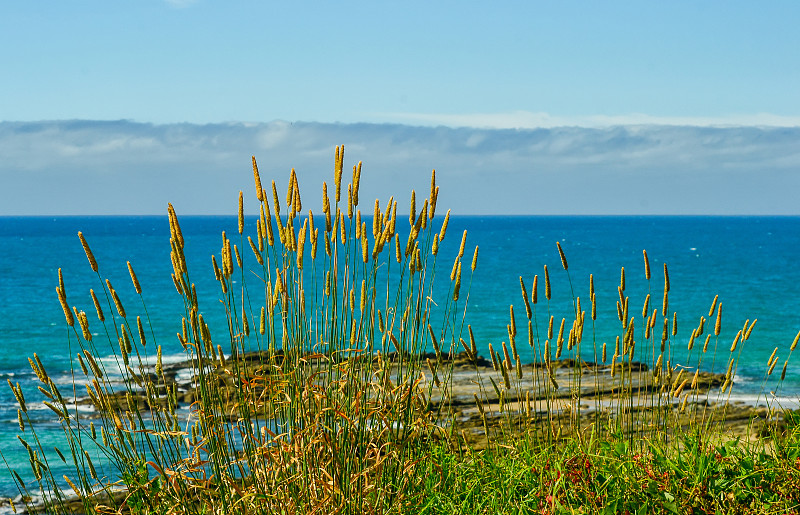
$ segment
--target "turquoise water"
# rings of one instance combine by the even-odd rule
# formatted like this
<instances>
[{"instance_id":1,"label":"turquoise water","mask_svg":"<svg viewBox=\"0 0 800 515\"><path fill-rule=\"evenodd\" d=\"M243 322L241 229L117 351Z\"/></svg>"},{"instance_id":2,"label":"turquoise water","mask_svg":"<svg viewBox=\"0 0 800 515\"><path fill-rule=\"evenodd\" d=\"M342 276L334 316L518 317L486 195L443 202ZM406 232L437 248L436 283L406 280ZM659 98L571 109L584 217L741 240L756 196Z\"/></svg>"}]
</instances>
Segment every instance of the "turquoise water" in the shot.
<instances>
[{"instance_id":1,"label":"turquoise water","mask_svg":"<svg viewBox=\"0 0 800 515\"><path fill-rule=\"evenodd\" d=\"M543 274L543 265L549 265L554 297L548 308L541 287L536 311L540 332L545 330L549 311L558 321L572 312L572 288L588 311L589 273L594 275L599 320L592 329L588 317L584 341L612 344L621 331L616 312L620 267L625 267L631 313L640 316L645 295L651 287L655 306L660 308L663 283L663 262L668 264L671 284L670 312L677 311L679 331L673 342L677 361L701 315L707 316L712 299L718 294L724 308L718 369L735 334L748 318L759 320L741 355L733 392L743 399L756 400L758 392L776 389L775 381L763 382L766 362L774 347L779 347L779 370L800 324L800 266L800 217L453 217L442 249L438 281L446 283L462 231L468 229L466 262L477 244L480 248L476 275L462 287L462 301L469 292L466 322L472 325L481 355L488 355L488 342L498 345L506 338L510 302L515 305L521 341L525 341L519 276L530 290L534 274ZM102 289L91 271L76 233L83 230L100 264L101 274L111 280L130 314L143 314L125 264L130 260L137 273L157 341L173 359L180 359L180 346L174 334L181 328L182 304L170 278L169 235L167 217L0 217L0 306L0 379L18 382L26 392L32 415L46 424L52 413L37 402L34 379L26 358L37 352L56 381L69 385L69 335L55 291L58 267L63 269L69 302L94 315L88 288ZM181 217L188 263L207 320L223 334L227 330L209 257L220 250L220 230L236 234L236 217ZM0 448L11 466L27 473L27 455L17 440L16 404L6 384L0 387ZM792 399L800 395L800 361L790 362L779 395ZM0 472L0 497L17 495L7 472ZM58 442L61 430L54 424L43 426L50 447ZM647 249L653 274L651 286L645 281L642 250ZM562 269L555 242L562 243L569 263L569 275ZM594 361L593 352L583 357Z\"/></svg>"}]
</instances>

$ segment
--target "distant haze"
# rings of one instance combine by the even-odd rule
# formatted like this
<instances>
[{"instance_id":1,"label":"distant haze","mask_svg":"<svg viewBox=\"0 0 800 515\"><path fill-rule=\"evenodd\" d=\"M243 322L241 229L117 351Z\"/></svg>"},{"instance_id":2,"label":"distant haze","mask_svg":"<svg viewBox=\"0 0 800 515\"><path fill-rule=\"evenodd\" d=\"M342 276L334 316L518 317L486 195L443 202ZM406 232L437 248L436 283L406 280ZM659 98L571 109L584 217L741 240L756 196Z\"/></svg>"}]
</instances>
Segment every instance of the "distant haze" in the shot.
<instances>
[{"instance_id":1,"label":"distant haze","mask_svg":"<svg viewBox=\"0 0 800 515\"><path fill-rule=\"evenodd\" d=\"M57 121L49 122L0 122L0 215L111 214L165 214L167 202L172 202L179 214L235 214L239 189L245 191L249 212L255 207L250 156L255 154L266 187L274 179L283 196L290 168L297 169L305 209L320 210L322 180L332 184L334 146L344 143L346 169L363 160L361 199L364 209L371 212L373 198L379 197L383 206L392 194L406 212L411 188L427 197L431 169L436 169L440 193L439 207L461 214L800 214L800 127L722 127L670 125L625 125L602 127L557 127L533 129L487 129L375 124L285 123L153 124L124 121Z\"/></svg>"}]
</instances>

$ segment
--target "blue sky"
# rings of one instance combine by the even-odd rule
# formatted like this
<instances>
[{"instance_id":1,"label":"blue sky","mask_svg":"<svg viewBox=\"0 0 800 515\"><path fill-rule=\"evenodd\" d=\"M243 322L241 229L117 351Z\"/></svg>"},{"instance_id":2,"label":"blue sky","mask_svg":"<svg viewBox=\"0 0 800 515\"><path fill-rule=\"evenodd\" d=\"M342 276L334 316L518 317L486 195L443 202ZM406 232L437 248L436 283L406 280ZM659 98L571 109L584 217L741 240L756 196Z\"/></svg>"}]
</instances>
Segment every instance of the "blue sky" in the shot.
<instances>
[{"instance_id":1,"label":"blue sky","mask_svg":"<svg viewBox=\"0 0 800 515\"><path fill-rule=\"evenodd\" d=\"M793 2L472 2L225 2L175 1L110 2L6 3L0 8L0 151L0 178L7 186L0 195L0 214L116 213L161 212L167 192L154 193L148 177L172 177L163 187L189 182L197 185L185 212L231 212L224 186L209 178L207 187L195 179L245 175L251 153L273 168L281 181L291 165L313 178L330 167L333 146L345 142L351 160L362 159L375 178L375 194L383 196L427 184L409 184L409 177L426 177L433 167L452 181L453 205L459 212L709 214L800 213L787 191L798 191L800 106L800 4ZM573 196L528 203L503 201L500 191L485 204L468 198L477 186L500 183L515 191L542 186ZM73 195L39 201L43 182ZM655 197L647 186L663 182L672 198ZM202 135L207 144L201 149L175 133ZM709 186L704 197L690 191L724 182L727 199ZM623 183L633 203L612 202ZM154 203L133 201L135 193L146 194ZM115 184L129 185L124 191L100 189ZM281 134L278 147L267 134Z\"/></svg>"}]
</instances>

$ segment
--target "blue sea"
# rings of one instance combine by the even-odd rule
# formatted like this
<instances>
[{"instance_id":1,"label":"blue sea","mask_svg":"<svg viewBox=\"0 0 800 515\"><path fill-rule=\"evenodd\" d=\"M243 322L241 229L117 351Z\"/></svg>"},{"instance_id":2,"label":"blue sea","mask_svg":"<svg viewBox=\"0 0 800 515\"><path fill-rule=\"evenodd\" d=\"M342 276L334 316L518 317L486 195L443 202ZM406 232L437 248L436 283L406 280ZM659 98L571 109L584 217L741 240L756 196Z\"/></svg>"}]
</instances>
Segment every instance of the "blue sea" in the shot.
<instances>
[{"instance_id":1,"label":"blue sea","mask_svg":"<svg viewBox=\"0 0 800 515\"><path fill-rule=\"evenodd\" d=\"M701 315L706 317L715 294L723 305L723 320L716 369L723 368L731 342L746 320L759 319L748 342L743 346L732 397L755 403L771 399L769 392L776 391L782 403L795 406L800 392L800 360L789 361L785 382L778 387L776 380L800 324L800 217L631 217L602 216L472 217L451 217L438 272L446 283L463 230L468 230L466 262L477 244L480 249L475 275L465 277L460 300L468 299L465 322L473 327L480 355L488 356L488 344L506 340L510 304L514 304L520 332L518 342L526 342L520 276L529 291L535 274L540 276L539 302L535 307L540 331L545 331L549 313L570 323L573 294L581 298L583 309L589 311L589 275L593 273L597 302L597 322L592 326L587 313L584 341L613 345L621 331L616 309L621 266L626 270L626 294L630 296L631 312L639 319L646 292L652 291L653 307L661 307L664 262L668 265L670 281L670 312L677 312L678 335L672 338L677 363ZM69 302L94 317L89 289L103 290L98 278L91 270L76 233L82 231L95 254L103 277L111 279L130 315L143 314L141 304L131 284L126 264L129 260L137 272L157 344L162 345L169 360L183 357L175 334L181 329L182 303L172 284L168 220L164 217L0 217L0 390L0 449L9 466L30 478L26 453L17 440L16 403L5 379L23 386L32 416L38 420L46 449L64 439L58 425L51 423L52 413L42 405L27 358L37 352L51 376L69 386L70 337L56 294L58 268L62 268ZM211 255L220 251L222 230L237 234L236 217L180 217L189 269L197 286L201 307L212 329L227 335L224 312L211 264ZM18 494L4 466L0 463L0 497L12 497ZM543 266L548 265L554 297L549 305L544 301ZM778 347L778 371L765 381L766 363L774 348ZM642 250L647 249L653 278L649 285L644 276ZM562 267L555 241L561 242L569 264L568 273ZM247 232L254 235L254 220L248 220ZM713 320L706 323L706 333L713 328ZM584 359L595 360L591 352Z\"/></svg>"}]
</instances>

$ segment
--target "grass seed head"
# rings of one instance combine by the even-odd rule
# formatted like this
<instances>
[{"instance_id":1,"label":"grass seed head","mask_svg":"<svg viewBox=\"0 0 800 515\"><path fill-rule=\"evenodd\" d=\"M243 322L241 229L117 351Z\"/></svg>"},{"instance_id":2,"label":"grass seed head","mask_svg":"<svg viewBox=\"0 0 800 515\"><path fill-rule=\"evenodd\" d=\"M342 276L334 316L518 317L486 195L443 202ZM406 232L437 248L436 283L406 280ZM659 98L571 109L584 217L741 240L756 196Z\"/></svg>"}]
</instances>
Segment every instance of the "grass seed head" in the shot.
<instances>
[{"instance_id":1,"label":"grass seed head","mask_svg":"<svg viewBox=\"0 0 800 515\"><path fill-rule=\"evenodd\" d=\"M94 272L98 272L98 265L96 260L82 232L77 232L81 243L91 267Z\"/></svg>"},{"instance_id":2,"label":"grass seed head","mask_svg":"<svg viewBox=\"0 0 800 515\"><path fill-rule=\"evenodd\" d=\"M718 300L718 295L715 295L708 313L708 316L709 318L713 316L715 310L716 304Z\"/></svg>"},{"instance_id":3,"label":"grass seed head","mask_svg":"<svg viewBox=\"0 0 800 515\"><path fill-rule=\"evenodd\" d=\"M450 209L448 209L439 232L439 239L440 243L444 239L449 221L450 215Z\"/></svg>"},{"instance_id":4,"label":"grass seed head","mask_svg":"<svg viewBox=\"0 0 800 515\"><path fill-rule=\"evenodd\" d=\"M545 288L545 296L548 301L551 299L551 288L548 269L546 264L544 266Z\"/></svg>"},{"instance_id":5,"label":"grass seed head","mask_svg":"<svg viewBox=\"0 0 800 515\"><path fill-rule=\"evenodd\" d=\"M74 326L74 316L72 311L68 305L66 301L66 297L64 291L61 287L57 287L57 295L63 311L65 316L66 321L69 326Z\"/></svg>"},{"instance_id":6,"label":"grass seed head","mask_svg":"<svg viewBox=\"0 0 800 515\"><path fill-rule=\"evenodd\" d=\"M252 165L257 198L259 202L263 202L265 200L262 183L260 177L255 156L252 156Z\"/></svg>"},{"instance_id":7,"label":"grass seed head","mask_svg":"<svg viewBox=\"0 0 800 515\"><path fill-rule=\"evenodd\" d=\"M737 333L730 348L730 352L733 353L736 349L739 341L742 334L741 330L737 332Z\"/></svg>"},{"instance_id":8,"label":"grass seed head","mask_svg":"<svg viewBox=\"0 0 800 515\"><path fill-rule=\"evenodd\" d=\"M102 322L106 321L105 320L104 314L98 299L96 295L92 289L90 289L90 295L92 299L97 315L98 319Z\"/></svg>"},{"instance_id":9,"label":"grass seed head","mask_svg":"<svg viewBox=\"0 0 800 515\"><path fill-rule=\"evenodd\" d=\"M560 242L557 241L556 243L559 254L561 260L562 266L564 270L568 270L568 264L563 250L561 246Z\"/></svg>"},{"instance_id":10,"label":"grass seed head","mask_svg":"<svg viewBox=\"0 0 800 515\"><path fill-rule=\"evenodd\" d=\"M142 290L139 281L135 272L129 260L127 263L128 270L135 290L137 294L141 294Z\"/></svg>"},{"instance_id":11,"label":"grass seed head","mask_svg":"<svg viewBox=\"0 0 800 515\"><path fill-rule=\"evenodd\" d=\"M769 368L768 371L767 375L770 376L771 376L773 372L778 361L777 357L776 357Z\"/></svg>"},{"instance_id":12,"label":"grass seed head","mask_svg":"<svg viewBox=\"0 0 800 515\"><path fill-rule=\"evenodd\" d=\"M530 305L530 303L524 283L522 276L520 276L519 279L522 297L526 311L526 315L529 320L532 318L532 311Z\"/></svg>"}]
</instances>

